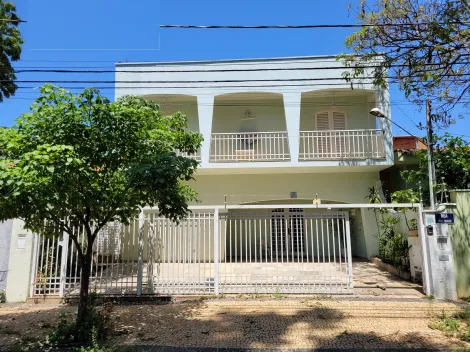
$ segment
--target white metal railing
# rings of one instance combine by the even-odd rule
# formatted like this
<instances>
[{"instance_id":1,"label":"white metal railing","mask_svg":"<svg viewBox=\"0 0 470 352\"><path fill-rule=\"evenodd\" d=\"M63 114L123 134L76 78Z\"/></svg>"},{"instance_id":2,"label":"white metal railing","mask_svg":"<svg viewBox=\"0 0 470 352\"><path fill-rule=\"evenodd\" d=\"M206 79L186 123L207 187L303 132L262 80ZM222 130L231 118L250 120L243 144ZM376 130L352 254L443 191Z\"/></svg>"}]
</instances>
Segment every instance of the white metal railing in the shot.
<instances>
[{"instance_id":1,"label":"white metal railing","mask_svg":"<svg viewBox=\"0 0 470 352\"><path fill-rule=\"evenodd\" d=\"M367 130L341 130L319 131L304 131L300 132L300 145L299 160L346 159L378 159L385 158L383 134L381 130L369 129Z\"/></svg>"},{"instance_id":2,"label":"white metal railing","mask_svg":"<svg viewBox=\"0 0 470 352\"><path fill-rule=\"evenodd\" d=\"M182 152L177 149L174 150L177 156L189 157L193 158L198 161L200 162L202 160L201 157L201 151L199 150L194 154L190 154L186 152Z\"/></svg>"},{"instance_id":3,"label":"white metal railing","mask_svg":"<svg viewBox=\"0 0 470 352\"><path fill-rule=\"evenodd\" d=\"M211 145L210 162L240 162L273 161L288 161L290 157L287 132L255 132L251 133L212 133Z\"/></svg>"}]
</instances>

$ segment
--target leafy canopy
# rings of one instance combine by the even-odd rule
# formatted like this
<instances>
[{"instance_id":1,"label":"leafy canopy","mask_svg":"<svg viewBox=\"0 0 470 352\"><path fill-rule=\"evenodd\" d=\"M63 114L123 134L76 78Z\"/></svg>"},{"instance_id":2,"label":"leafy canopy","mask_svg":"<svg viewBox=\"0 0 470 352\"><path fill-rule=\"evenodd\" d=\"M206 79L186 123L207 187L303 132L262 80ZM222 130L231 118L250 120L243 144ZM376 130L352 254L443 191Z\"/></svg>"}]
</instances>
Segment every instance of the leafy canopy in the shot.
<instances>
[{"instance_id":1,"label":"leafy canopy","mask_svg":"<svg viewBox=\"0 0 470 352\"><path fill-rule=\"evenodd\" d=\"M360 0L356 13L359 24L371 24L376 26L363 27L345 39L345 45L353 53L339 55L352 70L342 74L346 79L352 82L366 76L372 77L375 84L383 87L387 86L387 81L397 83L411 101L421 106L427 98L432 99L439 103L434 108L436 120L445 124L449 123L451 110L460 102L468 108L470 89L470 54L468 50L470 46L470 7L468 1L442 0Z\"/></svg>"},{"instance_id":2,"label":"leafy canopy","mask_svg":"<svg viewBox=\"0 0 470 352\"><path fill-rule=\"evenodd\" d=\"M192 154L199 148L202 138L199 133L186 131L187 118L180 113L162 117L157 104L141 97L127 96L111 103L95 89L88 89L75 95L64 89L46 84L41 90L41 95L31 107L31 112L18 118L13 128L0 130L0 219L17 218L24 219L26 227L39 233L49 233L58 229L71 233L73 226L84 226L91 243L102 226L113 218L127 224L144 206L158 206L160 213L176 221L185 217L187 213L187 203L195 199L195 192L184 182L191 179L198 165L195 160L175 155L175 149ZM53 226L44 229L44 219ZM63 222L66 217L71 225Z\"/></svg>"},{"instance_id":3,"label":"leafy canopy","mask_svg":"<svg viewBox=\"0 0 470 352\"><path fill-rule=\"evenodd\" d=\"M436 191L441 193L443 189L465 189L470 188L470 143L459 137L455 137L448 134L441 137L435 137L436 143L434 156L436 172ZM415 154L419 160L419 167L415 170L407 170L402 172L401 175L406 181L412 184L421 184L424 202L429 204L429 189L427 155L427 150L418 150ZM440 200L440 196L438 193L438 199Z\"/></svg>"},{"instance_id":4,"label":"leafy canopy","mask_svg":"<svg viewBox=\"0 0 470 352\"><path fill-rule=\"evenodd\" d=\"M0 23L0 102L2 102L4 97L9 97L14 94L17 88L16 84L14 82L16 78L15 72L10 62L20 60L21 48L21 44L24 44L18 27L20 19L16 13L16 8L13 3L6 1L0 0L0 19L4 19Z\"/></svg>"}]
</instances>

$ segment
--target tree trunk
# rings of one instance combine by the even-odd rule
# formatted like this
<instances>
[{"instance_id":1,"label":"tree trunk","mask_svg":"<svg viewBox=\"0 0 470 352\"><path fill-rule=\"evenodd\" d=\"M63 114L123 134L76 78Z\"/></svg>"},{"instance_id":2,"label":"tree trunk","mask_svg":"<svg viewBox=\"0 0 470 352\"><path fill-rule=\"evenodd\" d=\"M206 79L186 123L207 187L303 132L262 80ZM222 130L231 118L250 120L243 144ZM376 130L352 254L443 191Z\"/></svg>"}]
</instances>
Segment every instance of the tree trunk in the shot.
<instances>
[{"instance_id":1,"label":"tree trunk","mask_svg":"<svg viewBox=\"0 0 470 352\"><path fill-rule=\"evenodd\" d=\"M83 256L81 268L80 289L78 312L76 322L78 328L85 323L88 310L89 285L92 259L92 251L87 249ZM93 244L89 242L88 246L92 246Z\"/></svg>"}]
</instances>

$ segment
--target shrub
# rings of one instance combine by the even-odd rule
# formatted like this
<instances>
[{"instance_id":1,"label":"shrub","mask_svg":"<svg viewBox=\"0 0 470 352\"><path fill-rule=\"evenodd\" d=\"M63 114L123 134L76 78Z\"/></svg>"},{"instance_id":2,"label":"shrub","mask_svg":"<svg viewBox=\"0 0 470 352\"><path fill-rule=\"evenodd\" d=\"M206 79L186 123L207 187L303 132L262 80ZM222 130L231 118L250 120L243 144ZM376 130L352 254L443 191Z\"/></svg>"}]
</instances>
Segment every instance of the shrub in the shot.
<instances>
[{"instance_id":1,"label":"shrub","mask_svg":"<svg viewBox=\"0 0 470 352\"><path fill-rule=\"evenodd\" d=\"M98 342L105 339L111 329L111 319L112 305L106 303L97 308L95 303L96 297L91 294L88 311L86 315L85 323L77 326L75 321L71 322L68 321L62 316L56 329L51 332L47 337L47 341L52 344L65 344L81 342L93 346L97 346Z\"/></svg>"},{"instance_id":2,"label":"shrub","mask_svg":"<svg viewBox=\"0 0 470 352\"><path fill-rule=\"evenodd\" d=\"M6 303L6 294L5 290L0 290L0 303Z\"/></svg>"}]
</instances>

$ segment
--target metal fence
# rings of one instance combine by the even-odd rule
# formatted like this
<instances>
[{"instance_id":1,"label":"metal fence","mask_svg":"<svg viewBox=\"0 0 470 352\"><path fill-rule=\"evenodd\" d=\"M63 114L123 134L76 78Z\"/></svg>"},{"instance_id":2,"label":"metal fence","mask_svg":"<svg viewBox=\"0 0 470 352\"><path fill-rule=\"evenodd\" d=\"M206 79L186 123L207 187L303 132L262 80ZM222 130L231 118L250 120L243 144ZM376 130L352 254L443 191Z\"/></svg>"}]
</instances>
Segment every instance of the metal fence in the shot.
<instances>
[{"instance_id":1,"label":"metal fence","mask_svg":"<svg viewBox=\"0 0 470 352\"><path fill-rule=\"evenodd\" d=\"M352 275L352 262L348 212L323 212L312 209L293 208L277 209L230 210L219 213L219 208L205 210L195 210L183 221L177 224L159 216L154 210L146 212L126 226L116 223L111 223L101 230L93 246L93 258L90 287L95 293L110 295L254 293L351 293L353 288ZM77 295L80 287L80 268L76 245L65 233L60 239L35 236L34 251L31 285L31 295ZM86 237L83 229L76 229L76 235L80 245L86 245Z\"/></svg>"}]
</instances>

